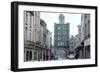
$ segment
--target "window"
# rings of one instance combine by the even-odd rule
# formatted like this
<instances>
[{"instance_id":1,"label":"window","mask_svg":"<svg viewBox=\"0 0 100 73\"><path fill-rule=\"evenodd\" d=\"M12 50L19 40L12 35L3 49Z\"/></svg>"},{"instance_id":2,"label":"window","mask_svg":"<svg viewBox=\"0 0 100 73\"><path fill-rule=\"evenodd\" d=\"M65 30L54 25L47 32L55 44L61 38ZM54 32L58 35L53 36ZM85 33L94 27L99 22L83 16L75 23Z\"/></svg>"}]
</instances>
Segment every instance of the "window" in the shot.
<instances>
[{"instance_id":1,"label":"window","mask_svg":"<svg viewBox=\"0 0 100 73\"><path fill-rule=\"evenodd\" d=\"M60 46L63 46L64 44L64 42L60 42Z\"/></svg>"},{"instance_id":2,"label":"window","mask_svg":"<svg viewBox=\"0 0 100 73\"><path fill-rule=\"evenodd\" d=\"M30 33L32 31L30 28Z\"/></svg>"},{"instance_id":3,"label":"window","mask_svg":"<svg viewBox=\"0 0 100 73\"><path fill-rule=\"evenodd\" d=\"M32 51L30 51L30 56L29 60L32 60Z\"/></svg>"},{"instance_id":4,"label":"window","mask_svg":"<svg viewBox=\"0 0 100 73\"><path fill-rule=\"evenodd\" d=\"M37 13L35 12L36 17L37 15Z\"/></svg>"},{"instance_id":5,"label":"window","mask_svg":"<svg viewBox=\"0 0 100 73\"><path fill-rule=\"evenodd\" d=\"M60 46L59 42L58 41L58 46Z\"/></svg>"},{"instance_id":6,"label":"window","mask_svg":"<svg viewBox=\"0 0 100 73\"><path fill-rule=\"evenodd\" d=\"M88 26L89 25L85 24L85 39L89 38L88 37Z\"/></svg>"},{"instance_id":7,"label":"window","mask_svg":"<svg viewBox=\"0 0 100 73\"><path fill-rule=\"evenodd\" d=\"M58 35L60 35L60 32L58 32Z\"/></svg>"},{"instance_id":8,"label":"window","mask_svg":"<svg viewBox=\"0 0 100 73\"><path fill-rule=\"evenodd\" d=\"M35 31L36 33L36 28Z\"/></svg>"},{"instance_id":9,"label":"window","mask_svg":"<svg viewBox=\"0 0 100 73\"><path fill-rule=\"evenodd\" d=\"M31 20L32 15L30 13L30 29L32 24L32 18Z\"/></svg>"},{"instance_id":10,"label":"window","mask_svg":"<svg viewBox=\"0 0 100 73\"><path fill-rule=\"evenodd\" d=\"M65 27L67 26L63 26L62 29L65 30Z\"/></svg>"},{"instance_id":11,"label":"window","mask_svg":"<svg viewBox=\"0 0 100 73\"><path fill-rule=\"evenodd\" d=\"M58 40L60 40L60 37L58 35Z\"/></svg>"},{"instance_id":12,"label":"window","mask_svg":"<svg viewBox=\"0 0 100 73\"><path fill-rule=\"evenodd\" d=\"M27 27L25 27L25 31L27 31Z\"/></svg>"},{"instance_id":13,"label":"window","mask_svg":"<svg viewBox=\"0 0 100 73\"><path fill-rule=\"evenodd\" d=\"M66 35L66 32L64 30L63 35Z\"/></svg>"},{"instance_id":14,"label":"window","mask_svg":"<svg viewBox=\"0 0 100 73\"><path fill-rule=\"evenodd\" d=\"M25 31L24 36L25 34L25 38L27 41L27 34L28 30L26 26L24 30Z\"/></svg>"},{"instance_id":15,"label":"window","mask_svg":"<svg viewBox=\"0 0 100 73\"><path fill-rule=\"evenodd\" d=\"M24 11L24 21L26 25L26 11Z\"/></svg>"},{"instance_id":16,"label":"window","mask_svg":"<svg viewBox=\"0 0 100 73\"><path fill-rule=\"evenodd\" d=\"M31 24L30 27L31 28L32 28Z\"/></svg>"},{"instance_id":17,"label":"window","mask_svg":"<svg viewBox=\"0 0 100 73\"><path fill-rule=\"evenodd\" d=\"M27 51L26 54L26 61L30 60L29 59L29 51Z\"/></svg>"},{"instance_id":18,"label":"window","mask_svg":"<svg viewBox=\"0 0 100 73\"><path fill-rule=\"evenodd\" d=\"M37 25L36 23L35 26Z\"/></svg>"},{"instance_id":19,"label":"window","mask_svg":"<svg viewBox=\"0 0 100 73\"><path fill-rule=\"evenodd\" d=\"M81 17L81 21L83 21L83 14Z\"/></svg>"},{"instance_id":20,"label":"window","mask_svg":"<svg viewBox=\"0 0 100 73\"><path fill-rule=\"evenodd\" d=\"M37 51L34 51L34 60L37 60Z\"/></svg>"},{"instance_id":21,"label":"window","mask_svg":"<svg viewBox=\"0 0 100 73\"><path fill-rule=\"evenodd\" d=\"M27 51L26 54L26 61L28 61L32 60L32 51Z\"/></svg>"},{"instance_id":22,"label":"window","mask_svg":"<svg viewBox=\"0 0 100 73\"><path fill-rule=\"evenodd\" d=\"M42 61L42 51L40 51L40 58Z\"/></svg>"},{"instance_id":23,"label":"window","mask_svg":"<svg viewBox=\"0 0 100 73\"><path fill-rule=\"evenodd\" d=\"M63 40L66 40L66 37L63 37Z\"/></svg>"},{"instance_id":24,"label":"window","mask_svg":"<svg viewBox=\"0 0 100 73\"><path fill-rule=\"evenodd\" d=\"M85 26L85 32L86 34L87 25L86 23Z\"/></svg>"},{"instance_id":25,"label":"window","mask_svg":"<svg viewBox=\"0 0 100 73\"><path fill-rule=\"evenodd\" d=\"M56 29L60 30L62 28L59 27Z\"/></svg>"},{"instance_id":26,"label":"window","mask_svg":"<svg viewBox=\"0 0 100 73\"><path fill-rule=\"evenodd\" d=\"M58 42L58 46L64 46L64 42Z\"/></svg>"},{"instance_id":27,"label":"window","mask_svg":"<svg viewBox=\"0 0 100 73\"><path fill-rule=\"evenodd\" d=\"M88 20L88 37L90 37L90 20Z\"/></svg>"},{"instance_id":28,"label":"window","mask_svg":"<svg viewBox=\"0 0 100 73\"><path fill-rule=\"evenodd\" d=\"M32 36L30 31L29 35L29 39L31 42L31 38Z\"/></svg>"},{"instance_id":29,"label":"window","mask_svg":"<svg viewBox=\"0 0 100 73\"><path fill-rule=\"evenodd\" d=\"M28 22L28 12L26 10L26 22L25 22L27 26Z\"/></svg>"},{"instance_id":30,"label":"window","mask_svg":"<svg viewBox=\"0 0 100 73\"><path fill-rule=\"evenodd\" d=\"M90 24L90 20L88 20L88 24Z\"/></svg>"}]
</instances>

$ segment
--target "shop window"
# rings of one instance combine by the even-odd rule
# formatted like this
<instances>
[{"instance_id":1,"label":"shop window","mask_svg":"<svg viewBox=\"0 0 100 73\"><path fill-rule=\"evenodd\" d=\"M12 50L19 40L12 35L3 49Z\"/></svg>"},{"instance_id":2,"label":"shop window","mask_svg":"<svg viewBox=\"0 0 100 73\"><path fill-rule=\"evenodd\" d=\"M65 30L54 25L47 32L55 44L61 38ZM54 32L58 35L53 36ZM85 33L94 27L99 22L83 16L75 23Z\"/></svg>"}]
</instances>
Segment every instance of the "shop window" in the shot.
<instances>
[{"instance_id":1,"label":"shop window","mask_svg":"<svg viewBox=\"0 0 100 73\"><path fill-rule=\"evenodd\" d=\"M27 51L26 54L26 61L29 61L29 51Z\"/></svg>"},{"instance_id":2,"label":"shop window","mask_svg":"<svg viewBox=\"0 0 100 73\"><path fill-rule=\"evenodd\" d=\"M32 60L32 51L30 51L30 58L28 59Z\"/></svg>"}]
</instances>

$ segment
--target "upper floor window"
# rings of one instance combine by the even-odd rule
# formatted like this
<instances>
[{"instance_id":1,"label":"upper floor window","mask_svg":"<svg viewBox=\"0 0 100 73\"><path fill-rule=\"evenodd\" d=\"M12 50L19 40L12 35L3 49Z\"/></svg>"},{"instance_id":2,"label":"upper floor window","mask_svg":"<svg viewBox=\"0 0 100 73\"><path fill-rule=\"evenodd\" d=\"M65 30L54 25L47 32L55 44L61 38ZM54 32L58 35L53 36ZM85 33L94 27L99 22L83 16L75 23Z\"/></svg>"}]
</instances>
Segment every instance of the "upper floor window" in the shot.
<instances>
[{"instance_id":1,"label":"upper floor window","mask_svg":"<svg viewBox=\"0 0 100 73\"><path fill-rule=\"evenodd\" d=\"M25 15L26 15L25 18L25 23L27 26L28 22L28 12L26 10Z\"/></svg>"},{"instance_id":2,"label":"upper floor window","mask_svg":"<svg viewBox=\"0 0 100 73\"><path fill-rule=\"evenodd\" d=\"M27 33L28 35L27 31L28 33L28 28L26 26L24 29L24 35L25 33L24 38L25 39L27 40Z\"/></svg>"},{"instance_id":3,"label":"upper floor window","mask_svg":"<svg viewBox=\"0 0 100 73\"><path fill-rule=\"evenodd\" d=\"M63 46L64 44L64 42L60 42L60 45Z\"/></svg>"},{"instance_id":4,"label":"upper floor window","mask_svg":"<svg viewBox=\"0 0 100 73\"><path fill-rule=\"evenodd\" d=\"M58 46L63 46L64 44L64 42L58 42Z\"/></svg>"},{"instance_id":5,"label":"upper floor window","mask_svg":"<svg viewBox=\"0 0 100 73\"><path fill-rule=\"evenodd\" d=\"M58 32L58 35L60 35L60 32Z\"/></svg>"},{"instance_id":6,"label":"upper floor window","mask_svg":"<svg viewBox=\"0 0 100 73\"><path fill-rule=\"evenodd\" d=\"M64 30L63 35L66 35L66 32Z\"/></svg>"},{"instance_id":7,"label":"upper floor window","mask_svg":"<svg viewBox=\"0 0 100 73\"><path fill-rule=\"evenodd\" d=\"M58 40L60 40L60 37L58 35Z\"/></svg>"},{"instance_id":8,"label":"upper floor window","mask_svg":"<svg viewBox=\"0 0 100 73\"><path fill-rule=\"evenodd\" d=\"M88 20L88 24L90 24L90 20Z\"/></svg>"},{"instance_id":9,"label":"upper floor window","mask_svg":"<svg viewBox=\"0 0 100 73\"><path fill-rule=\"evenodd\" d=\"M32 36L32 33L30 31L29 36L29 40L32 41L32 38L31 40Z\"/></svg>"},{"instance_id":10,"label":"upper floor window","mask_svg":"<svg viewBox=\"0 0 100 73\"><path fill-rule=\"evenodd\" d=\"M59 27L56 29L60 30L62 28Z\"/></svg>"},{"instance_id":11,"label":"upper floor window","mask_svg":"<svg viewBox=\"0 0 100 73\"><path fill-rule=\"evenodd\" d=\"M32 16L30 12L30 27L32 24Z\"/></svg>"}]
</instances>

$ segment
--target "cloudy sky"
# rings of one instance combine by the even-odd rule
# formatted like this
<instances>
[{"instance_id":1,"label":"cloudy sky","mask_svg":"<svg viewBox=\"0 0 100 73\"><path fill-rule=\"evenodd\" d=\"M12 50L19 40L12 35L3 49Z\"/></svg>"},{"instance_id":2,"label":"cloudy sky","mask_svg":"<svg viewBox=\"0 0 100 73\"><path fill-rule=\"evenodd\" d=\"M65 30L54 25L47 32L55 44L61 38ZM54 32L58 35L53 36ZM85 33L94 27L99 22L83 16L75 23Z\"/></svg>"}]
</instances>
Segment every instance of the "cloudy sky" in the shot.
<instances>
[{"instance_id":1,"label":"cloudy sky","mask_svg":"<svg viewBox=\"0 0 100 73\"><path fill-rule=\"evenodd\" d=\"M59 23L59 16L61 13L45 12L40 12L40 18L44 20L45 21L47 25L47 29L51 32L52 32L52 39L55 39L53 38L54 34L54 23ZM81 14L75 14L63 13L63 14L65 17L65 23L70 23L70 36L73 35L75 36L78 32L78 30L77 26L80 25L81 21Z\"/></svg>"}]
</instances>

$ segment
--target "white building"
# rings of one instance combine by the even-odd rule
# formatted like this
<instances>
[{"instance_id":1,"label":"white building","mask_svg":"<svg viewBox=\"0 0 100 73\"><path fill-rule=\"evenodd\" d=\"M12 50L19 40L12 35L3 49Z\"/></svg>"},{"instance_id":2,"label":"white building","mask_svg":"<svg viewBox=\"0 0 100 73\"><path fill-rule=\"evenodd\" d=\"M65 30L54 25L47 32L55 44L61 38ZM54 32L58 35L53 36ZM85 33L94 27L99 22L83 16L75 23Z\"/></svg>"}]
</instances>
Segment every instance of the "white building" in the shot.
<instances>
[{"instance_id":1,"label":"white building","mask_svg":"<svg viewBox=\"0 0 100 73\"><path fill-rule=\"evenodd\" d=\"M35 44L33 43L39 41L40 37L39 38L40 34L40 13L36 11L24 11L24 61L27 61L38 60L38 51L37 50L33 50L33 48L36 48L31 45L33 45Z\"/></svg>"},{"instance_id":2,"label":"white building","mask_svg":"<svg viewBox=\"0 0 100 73\"><path fill-rule=\"evenodd\" d=\"M23 39L28 40L34 42L39 41L39 37L40 27L40 13L36 11L31 12L29 11L24 11L24 29L25 27L24 34L25 38Z\"/></svg>"},{"instance_id":3,"label":"white building","mask_svg":"<svg viewBox=\"0 0 100 73\"><path fill-rule=\"evenodd\" d=\"M52 34L48 29L47 31L46 24L43 20L40 19L40 12L36 11L24 11L24 61L38 61L49 60L50 58L50 51L52 44Z\"/></svg>"}]
</instances>

